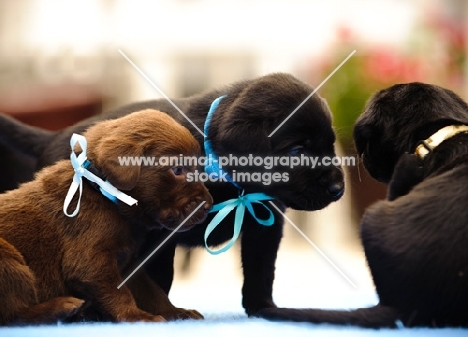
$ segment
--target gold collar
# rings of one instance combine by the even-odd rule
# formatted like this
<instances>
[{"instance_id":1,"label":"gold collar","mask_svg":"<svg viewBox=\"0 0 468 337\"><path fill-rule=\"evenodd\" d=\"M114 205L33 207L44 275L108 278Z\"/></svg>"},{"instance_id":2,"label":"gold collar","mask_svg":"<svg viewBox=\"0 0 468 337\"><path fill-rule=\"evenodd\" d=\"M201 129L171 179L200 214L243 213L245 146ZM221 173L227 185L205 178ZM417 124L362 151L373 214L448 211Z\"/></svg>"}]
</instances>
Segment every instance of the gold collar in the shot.
<instances>
[{"instance_id":1,"label":"gold collar","mask_svg":"<svg viewBox=\"0 0 468 337\"><path fill-rule=\"evenodd\" d=\"M468 126L464 125L450 125L452 126L447 126L439 130L427 139L421 142L417 147L414 153L418 156L420 160L424 160L425 156L430 153L430 152L444 141L450 138L459 133L464 132L468 132Z\"/></svg>"}]
</instances>

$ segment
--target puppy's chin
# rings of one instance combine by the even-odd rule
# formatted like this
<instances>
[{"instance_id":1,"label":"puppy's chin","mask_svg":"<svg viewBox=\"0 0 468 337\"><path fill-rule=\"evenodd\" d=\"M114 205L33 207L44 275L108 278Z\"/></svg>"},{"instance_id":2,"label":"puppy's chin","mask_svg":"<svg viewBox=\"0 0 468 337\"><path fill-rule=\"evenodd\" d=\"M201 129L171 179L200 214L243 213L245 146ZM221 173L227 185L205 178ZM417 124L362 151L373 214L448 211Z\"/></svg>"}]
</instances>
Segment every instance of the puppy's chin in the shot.
<instances>
[{"instance_id":1,"label":"puppy's chin","mask_svg":"<svg viewBox=\"0 0 468 337\"><path fill-rule=\"evenodd\" d=\"M296 194L296 197L287 195L280 196L279 200L283 202L286 207L291 208L295 210L306 211L313 211L320 210L326 207L333 202L337 201L343 196L341 194L337 196L333 197L328 196L327 193L316 193L315 197L298 197Z\"/></svg>"},{"instance_id":2,"label":"puppy's chin","mask_svg":"<svg viewBox=\"0 0 468 337\"><path fill-rule=\"evenodd\" d=\"M179 232L185 232L202 223L206 220L208 214L203 211L199 211L193 215L176 231ZM169 217L165 219L159 219L158 223L164 228L172 231L176 229L187 217L182 216L177 218L177 219L173 217Z\"/></svg>"},{"instance_id":3,"label":"puppy's chin","mask_svg":"<svg viewBox=\"0 0 468 337\"><path fill-rule=\"evenodd\" d=\"M364 167L367 171L371 177L384 184L388 184L393 174L394 166L396 165L396 161L393 154L392 155L388 154L385 158L377 157L381 160L377 161L374 160L375 156L365 151L362 155L362 163Z\"/></svg>"},{"instance_id":4,"label":"puppy's chin","mask_svg":"<svg viewBox=\"0 0 468 337\"><path fill-rule=\"evenodd\" d=\"M162 227L163 228L172 231L176 230L176 229L180 223L181 222L176 222L168 221L164 223L160 223ZM184 232L188 231L194 227L195 227L196 224L194 223L188 223L186 222L183 226L178 229L177 232Z\"/></svg>"},{"instance_id":5,"label":"puppy's chin","mask_svg":"<svg viewBox=\"0 0 468 337\"><path fill-rule=\"evenodd\" d=\"M162 228L172 231L176 230L178 226L179 226L181 222L170 219L166 220L163 220L159 222ZM176 231L179 232L183 232L187 231L191 229L197 224L193 223L190 223L188 220L185 224Z\"/></svg>"},{"instance_id":6,"label":"puppy's chin","mask_svg":"<svg viewBox=\"0 0 468 337\"><path fill-rule=\"evenodd\" d=\"M344 178L342 170L337 167L328 169L315 169L303 168L295 169L289 172L289 180L286 182L281 182L265 187L265 193L273 197L277 200L281 202L287 207L297 210L308 211L313 211L323 209L331 203L339 200L344 195Z\"/></svg>"}]
</instances>

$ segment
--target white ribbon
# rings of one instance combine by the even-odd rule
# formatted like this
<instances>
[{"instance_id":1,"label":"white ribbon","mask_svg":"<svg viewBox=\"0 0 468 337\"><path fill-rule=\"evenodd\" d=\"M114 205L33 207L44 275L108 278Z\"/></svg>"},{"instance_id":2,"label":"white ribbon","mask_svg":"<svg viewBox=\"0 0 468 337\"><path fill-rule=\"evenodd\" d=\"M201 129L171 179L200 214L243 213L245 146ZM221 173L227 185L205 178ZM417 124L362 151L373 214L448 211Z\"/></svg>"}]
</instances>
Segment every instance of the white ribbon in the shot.
<instances>
[{"instance_id":1,"label":"white ribbon","mask_svg":"<svg viewBox=\"0 0 468 337\"><path fill-rule=\"evenodd\" d=\"M99 185L103 194L112 196L120 200L130 206L132 206L138 202L137 200L120 191L107 181L103 181L103 180L86 169L83 166L87 159L87 142L85 137L77 134L73 134L70 141L72 152L70 156L70 159L75 172L73 179L65 199L63 210L64 214L69 217L74 217L79 211L82 192L82 177L83 177ZM79 187L79 196L76 208L72 214L67 213L67 210ZM80 146L82 151L77 157L74 151L77 142Z\"/></svg>"}]
</instances>

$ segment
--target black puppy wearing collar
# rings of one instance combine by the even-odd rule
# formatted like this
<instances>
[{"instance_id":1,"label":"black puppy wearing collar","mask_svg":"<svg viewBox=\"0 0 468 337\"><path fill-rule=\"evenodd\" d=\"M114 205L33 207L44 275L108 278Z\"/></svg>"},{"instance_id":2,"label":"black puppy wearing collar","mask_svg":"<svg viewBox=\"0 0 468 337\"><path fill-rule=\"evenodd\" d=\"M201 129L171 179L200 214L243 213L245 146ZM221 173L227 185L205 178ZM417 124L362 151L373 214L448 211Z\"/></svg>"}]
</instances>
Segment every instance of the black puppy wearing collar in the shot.
<instances>
[{"instance_id":1,"label":"black puppy wearing collar","mask_svg":"<svg viewBox=\"0 0 468 337\"><path fill-rule=\"evenodd\" d=\"M325 101L316 93L309 98L314 89L289 74L276 73L244 81L187 98L173 100L176 106L189 118L187 120L166 98L127 105L118 109L86 120L64 130L54 133L25 126L4 116L0 116L0 142L9 148L34 157L39 169L60 159L69 157L69 140L72 133L80 133L101 119L114 119L138 110L150 108L166 112L183 125L187 127L203 147L204 137L199 131L203 130L207 114L213 101L225 95L212 117L207 137L216 156L280 156L293 157L302 155L322 158L335 156L334 144L335 136L331 124L331 114ZM284 212L288 208L310 211L322 209L342 196L344 189L343 171L340 167L323 165L313 169L309 166L285 167L274 168L272 172L281 171L288 174L289 180L267 184L257 181L241 182L242 190L228 182L205 182L216 204L238 197L240 193L262 193L273 198L276 206ZM242 304L249 315L262 316L262 309L276 308L272 296L276 257L283 231L283 216L264 201L274 214L274 224L267 226L261 224L247 211L242 226L241 249L244 278ZM183 234L177 232L145 265L148 274L168 293L173 279L173 262L176 244L191 247L204 246L204 232L214 215L212 212L204 223ZM233 231L234 212L231 212L208 237L209 246L217 246L231 239ZM169 234L154 231L148 238L146 250L141 252L141 261ZM222 168L232 176L234 172L269 172L267 168L242 166L236 163ZM253 205L259 219L268 218L269 212L260 205ZM294 111L290 118L270 137L268 136Z\"/></svg>"},{"instance_id":2,"label":"black puppy wearing collar","mask_svg":"<svg viewBox=\"0 0 468 337\"><path fill-rule=\"evenodd\" d=\"M380 201L368 208L362 220L360 234L366 257L379 298L379 304L373 307L347 311L310 309L304 310L286 309L279 313L266 314L270 319L304 321L319 323L350 324L369 327L395 327L398 320L408 327L421 326L437 327L452 326L468 326L468 126L468 105L452 91L433 85L417 83L395 85L379 92L370 99L364 112L356 122L354 132L355 144L366 168L374 178L389 185L387 201Z\"/></svg>"}]
</instances>

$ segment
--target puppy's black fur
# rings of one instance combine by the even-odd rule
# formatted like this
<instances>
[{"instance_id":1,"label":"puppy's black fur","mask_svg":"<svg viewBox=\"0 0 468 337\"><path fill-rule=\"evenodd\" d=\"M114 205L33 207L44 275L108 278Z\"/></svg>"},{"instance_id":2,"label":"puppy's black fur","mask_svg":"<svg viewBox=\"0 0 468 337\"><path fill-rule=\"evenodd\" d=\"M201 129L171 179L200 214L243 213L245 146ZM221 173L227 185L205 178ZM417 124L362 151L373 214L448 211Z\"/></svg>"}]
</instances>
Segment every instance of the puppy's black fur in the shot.
<instances>
[{"instance_id":1,"label":"puppy's black fur","mask_svg":"<svg viewBox=\"0 0 468 337\"><path fill-rule=\"evenodd\" d=\"M306 101L294 114L271 138L267 136L306 99L314 89L290 75L278 73L236 83L232 85L188 98L172 100L202 131L211 102L220 96L225 95L213 117L208 136L217 155L224 156L231 154L241 156L295 156L303 154L310 156L335 156L334 147L335 136L331 126L331 114L325 101L316 94ZM244 279L243 292L243 305L249 315L262 315L261 309L276 307L272 299L272 290L277 252L282 235L283 216L275 211L275 223L268 227L261 225L246 212L241 240ZM80 133L99 120L117 118L134 111L150 108L166 112L188 128L202 145L203 137L167 100L162 99L147 102L132 104L102 115L94 117L57 133L50 133L24 126L4 117L0 117L0 143L37 158L39 168L69 156L68 144L72 132ZM300 210L318 210L339 199L344 192L343 174L340 167L324 166L313 169L304 166L283 170L289 174L289 182L266 184L259 182L240 183L247 193L262 192L275 198L275 204L283 211L288 207ZM203 245L204 232L213 215L210 215L206 222L188 232L175 235L175 240L168 242L146 266L149 274L168 293L172 284L174 251L177 244L193 247ZM224 182L206 182L216 204L237 197L239 192L232 184ZM232 235L234 215L230 214L210 236L208 243L215 246L227 241ZM225 170L232 174L233 171L268 171L263 168L227 166ZM148 252L152 251L159 237L148 237ZM258 217L266 218L260 207Z\"/></svg>"},{"instance_id":2,"label":"puppy's black fur","mask_svg":"<svg viewBox=\"0 0 468 337\"><path fill-rule=\"evenodd\" d=\"M443 142L421 162L413 153L419 142L426 139L443 127L449 125L468 125L468 105L453 92L437 86L419 83L411 83L393 86L377 93L368 103L367 107L355 125L354 134L357 151L363 157L364 165L373 177L389 185L388 200L378 202L366 211L361 224L361 237L368 263L380 301L378 306L351 311L307 310L286 310L279 313L265 314L272 319L289 319L319 323L352 324L371 327L394 326L399 319L406 326L468 326L468 133L460 133Z\"/></svg>"}]
</instances>

